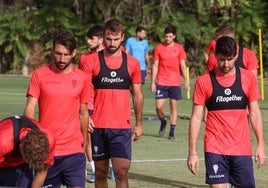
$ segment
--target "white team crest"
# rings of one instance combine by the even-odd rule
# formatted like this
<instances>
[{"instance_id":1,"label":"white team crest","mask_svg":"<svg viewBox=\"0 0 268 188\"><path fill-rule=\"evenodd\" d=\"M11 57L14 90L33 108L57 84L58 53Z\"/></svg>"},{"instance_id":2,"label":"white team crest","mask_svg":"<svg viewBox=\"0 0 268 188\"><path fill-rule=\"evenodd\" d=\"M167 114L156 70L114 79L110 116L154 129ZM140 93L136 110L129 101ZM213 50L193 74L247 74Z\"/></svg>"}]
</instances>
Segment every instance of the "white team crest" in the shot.
<instances>
[{"instance_id":1,"label":"white team crest","mask_svg":"<svg viewBox=\"0 0 268 188\"><path fill-rule=\"evenodd\" d=\"M226 95L230 95L231 93L231 89L228 88L224 90L224 92Z\"/></svg>"},{"instance_id":2,"label":"white team crest","mask_svg":"<svg viewBox=\"0 0 268 188\"><path fill-rule=\"evenodd\" d=\"M114 71L113 70L110 74L110 76L114 78L115 76L116 78L117 73Z\"/></svg>"},{"instance_id":3,"label":"white team crest","mask_svg":"<svg viewBox=\"0 0 268 188\"><path fill-rule=\"evenodd\" d=\"M98 150L98 146L95 146L93 147L96 154L97 154Z\"/></svg>"},{"instance_id":4,"label":"white team crest","mask_svg":"<svg viewBox=\"0 0 268 188\"><path fill-rule=\"evenodd\" d=\"M216 164L214 164L213 167L214 173L217 174L218 169L218 165Z\"/></svg>"}]
</instances>

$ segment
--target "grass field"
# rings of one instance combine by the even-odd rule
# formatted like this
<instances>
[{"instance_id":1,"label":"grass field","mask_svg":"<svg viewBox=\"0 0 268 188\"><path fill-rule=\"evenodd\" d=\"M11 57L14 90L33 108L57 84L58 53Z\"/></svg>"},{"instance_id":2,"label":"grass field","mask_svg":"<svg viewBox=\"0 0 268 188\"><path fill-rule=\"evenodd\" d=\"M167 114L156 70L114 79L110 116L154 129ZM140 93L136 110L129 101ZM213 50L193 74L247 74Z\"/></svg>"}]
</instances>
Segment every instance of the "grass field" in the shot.
<instances>
[{"instance_id":1,"label":"grass field","mask_svg":"<svg viewBox=\"0 0 268 188\"><path fill-rule=\"evenodd\" d=\"M205 171L203 157L203 141L202 143L203 134L200 134L198 146L199 157L201 158L201 165L198 174L195 176L190 173L187 169L186 163L188 142L187 139L189 118L191 111L191 101L186 99L186 94L183 89L183 99L179 101L178 109L179 111L179 115L178 124L175 132L176 140L172 142L165 137L160 138L158 135L159 125L159 121L155 115L154 98L153 94L149 91L149 81L143 87L145 98L143 128L144 126L144 133L141 140L133 143L133 158L129 175L130 188L170 188L175 187L180 188L209 187L204 183ZM22 114L26 100L25 93L26 94L29 77L9 76L0 76L0 119L17 114ZM266 165L259 170L255 169L256 188L266 188L268 184L268 166ZM260 104L263 115L264 123L266 130L268 118L268 104L267 100L268 94L268 84L265 84L265 100L261 100ZM114 181L109 180L110 187L114 187ZM95 186L92 184L87 184L86 187L90 188ZM256 144L255 138L253 136L253 146L257 145ZM266 141L268 139L268 130L265 134ZM168 111L168 100L167 102L166 108ZM194 80L191 81L192 89ZM266 145L266 151L268 151L268 147Z\"/></svg>"}]
</instances>

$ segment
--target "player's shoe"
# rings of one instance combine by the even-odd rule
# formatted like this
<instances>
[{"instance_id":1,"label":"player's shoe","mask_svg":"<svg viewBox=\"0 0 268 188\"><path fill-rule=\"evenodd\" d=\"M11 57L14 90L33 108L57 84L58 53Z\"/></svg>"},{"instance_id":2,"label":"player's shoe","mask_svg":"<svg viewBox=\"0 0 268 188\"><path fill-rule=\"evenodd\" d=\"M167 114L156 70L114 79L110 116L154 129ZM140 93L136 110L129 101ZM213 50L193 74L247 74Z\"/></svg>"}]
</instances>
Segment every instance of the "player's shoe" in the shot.
<instances>
[{"instance_id":1,"label":"player's shoe","mask_svg":"<svg viewBox=\"0 0 268 188\"><path fill-rule=\"evenodd\" d=\"M95 172L92 172L90 176L87 180L88 182L93 183L95 182Z\"/></svg>"},{"instance_id":2,"label":"player's shoe","mask_svg":"<svg viewBox=\"0 0 268 188\"><path fill-rule=\"evenodd\" d=\"M170 132L169 135L168 139L172 141L176 140L175 139L174 133Z\"/></svg>"},{"instance_id":3,"label":"player's shoe","mask_svg":"<svg viewBox=\"0 0 268 188\"><path fill-rule=\"evenodd\" d=\"M161 137L165 135L165 130L167 122L164 118L162 122L161 120L161 123L159 131L159 136L161 136Z\"/></svg>"}]
</instances>

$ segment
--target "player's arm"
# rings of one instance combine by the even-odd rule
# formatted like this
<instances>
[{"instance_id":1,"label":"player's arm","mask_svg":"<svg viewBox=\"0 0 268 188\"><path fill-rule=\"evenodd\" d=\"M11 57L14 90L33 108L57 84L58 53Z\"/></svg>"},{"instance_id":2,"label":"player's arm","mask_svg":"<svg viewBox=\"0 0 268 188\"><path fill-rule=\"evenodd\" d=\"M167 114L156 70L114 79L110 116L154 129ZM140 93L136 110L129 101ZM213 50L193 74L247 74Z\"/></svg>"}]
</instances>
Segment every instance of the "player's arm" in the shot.
<instances>
[{"instance_id":1,"label":"player's arm","mask_svg":"<svg viewBox=\"0 0 268 188\"><path fill-rule=\"evenodd\" d=\"M132 138L134 140L138 140L141 136L143 131L142 128L142 118L143 110L144 98L142 90L142 88L141 84L132 84L131 88L132 90L132 98L134 110L136 121L135 128L134 126Z\"/></svg>"},{"instance_id":2,"label":"player's arm","mask_svg":"<svg viewBox=\"0 0 268 188\"><path fill-rule=\"evenodd\" d=\"M195 104L193 104L192 111L192 113L189 125L188 142L188 156L187 165L189 170L194 174L196 174L199 167L199 161L197 151L197 141L201 125L202 118L203 116L203 112L204 106Z\"/></svg>"},{"instance_id":3,"label":"player's arm","mask_svg":"<svg viewBox=\"0 0 268 188\"><path fill-rule=\"evenodd\" d=\"M151 69L150 56L149 52L145 52L145 57L147 68L147 74L150 75L151 73Z\"/></svg>"},{"instance_id":4,"label":"player's arm","mask_svg":"<svg viewBox=\"0 0 268 188\"><path fill-rule=\"evenodd\" d=\"M38 188L42 187L43 184L45 180L47 173L48 169L47 165L43 165L43 168L38 170L36 170L36 173L34 178L32 182L31 188Z\"/></svg>"},{"instance_id":5,"label":"player's arm","mask_svg":"<svg viewBox=\"0 0 268 188\"><path fill-rule=\"evenodd\" d=\"M254 154L255 160L258 164L258 168L261 168L264 164L266 158L265 153L265 146L264 135L264 131L262 117L258 101L256 100L257 101L250 102L249 105L249 114L251 125L256 137L257 141L257 146L256 150Z\"/></svg>"},{"instance_id":6,"label":"player's arm","mask_svg":"<svg viewBox=\"0 0 268 188\"><path fill-rule=\"evenodd\" d=\"M88 112L88 105L86 102L85 104L81 104L80 107L79 115L80 121L81 130L83 137L84 141L83 146L85 149L87 148L88 140L89 139L88 136L89 118L90 119Z\"/></svg>"},{"instance_id":7,"label":"player's arm","mask_svg":"<svg viewBox=\"0 0 268 188\"><path fill-rule=\"evenodd\" d=\"M24 115L30 118L34 119L35 113L35 109L38 102L38 99L34 97L30 96L28 96L27 99L26 105L24 111Z\"/></svg>"},{"instance_id":8,"label":"player's arm","mask_svg":"<svg viewBox=\"0 0 268 188\"><path fill-rule=\"evenodd\" d=\"M154 62L152 68L151 83L151 90L154 94L156 91L156 82L158 70L159 60L154 60Z\"/></svg>"}]
</instances>

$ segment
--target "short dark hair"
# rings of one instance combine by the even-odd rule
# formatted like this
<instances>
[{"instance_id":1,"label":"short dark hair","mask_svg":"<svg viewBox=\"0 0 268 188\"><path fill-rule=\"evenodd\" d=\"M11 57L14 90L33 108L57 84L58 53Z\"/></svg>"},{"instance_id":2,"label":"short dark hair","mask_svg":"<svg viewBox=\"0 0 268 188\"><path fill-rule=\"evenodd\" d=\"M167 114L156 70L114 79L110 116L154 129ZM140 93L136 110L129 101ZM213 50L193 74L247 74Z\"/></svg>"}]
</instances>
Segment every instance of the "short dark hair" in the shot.
<instances>
[{"instance_id":1,"label":"short dark hair","mask_svg":"<svg viewBox=\"0 0 268 188\"><path fill-rule=\"evenodd\" d=\"M64 46L72 52L76 49L76 41L74 37L70 32L66 31L63 31L58 33L54 36L53 43L53 48L54 48L56 44L60 44Z\"/></svg>"},{"instance_id":2,"label":"short dark hair","mask_svg":"<svg viewBox=\"0 0 268 188\"><path fill-rule=\"evenodd\" d=\"M169 25L165 28L164 33L164 34L173 33L175 36L176 34L176 29L173 25Z\"/></svg>"},{"instance_id":3,"label":"short dark hair","mask_svg":"<svg viewBox=\"0 0 268 188\"><path fill-rule=\"evenodd\" d=\"M227 24L222 24L224 25L219 26L215 32L216 37L221 35L222 36L230 36L230 35L234 37L235 35L235 30L232 26Z\"/></svg>"},{"instance_id":4,"label":"short dark hair","mask_svg":"<svg viewBox=\"0 0 268 188\"><path fill-rule=\"evenodd\" d=\"M145 31L147 30L142 26L138 26L135 31L137 32L135 33L140 32L144 30Z\"/></svg>"},{"instance_id":5,"label":"short dark hair","mask_svg":"<svg viewBox=\"0 0 268 188\"><path fill-rule=\"evenodd\" d=\"M223 37L218 38L216 41L215 53L216 55L221 54L225 57L235 57L237 53L237 46L236 41L232 38L227 36L223 36Z\"/></svg>"},{"instance_id":6,"label":"short dark hair","mask_svg":"<svg viewBox=\"0 0 268 188\"><path fill-rule=\"evenodd\" d=\"M122 34L124 33L124 29L122 24L119 20L115 19L111 19L107 21L104 26L104 31L108 30L112 30L111 31L116 33L121 32L122 32Z\"/></svg>"},{"instance_id":7,"label":"short dark hair","mask_svg":"<svg viewBox=\"0 0 268 188\"><path fill-rule=\"evenodd\" d=\"M96 36L100 38L103 38L103 26L99 25L96 25L92 27L88 30L87 35L88 38L93 38L91 37Z\"/></svg>"},{"instance_id":8,"label":"short dark hair","mask_svg":"<svg viewBox=\"0 0 268 188\"><path fill-rule=\"evenodd\" d=\"M29 165L29 167L34 169L38 169L42 168L43 165L49 155L49 142L45 132L41 131L38 129L33 129L29 131L28 132L22 140L23 152L25 159L25 160Z\"/></svg>"}]
</instances>

